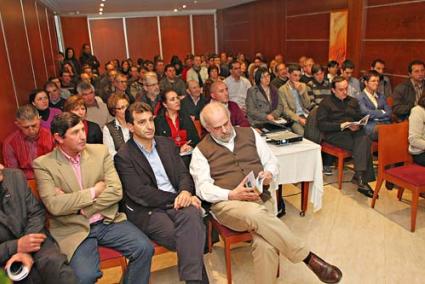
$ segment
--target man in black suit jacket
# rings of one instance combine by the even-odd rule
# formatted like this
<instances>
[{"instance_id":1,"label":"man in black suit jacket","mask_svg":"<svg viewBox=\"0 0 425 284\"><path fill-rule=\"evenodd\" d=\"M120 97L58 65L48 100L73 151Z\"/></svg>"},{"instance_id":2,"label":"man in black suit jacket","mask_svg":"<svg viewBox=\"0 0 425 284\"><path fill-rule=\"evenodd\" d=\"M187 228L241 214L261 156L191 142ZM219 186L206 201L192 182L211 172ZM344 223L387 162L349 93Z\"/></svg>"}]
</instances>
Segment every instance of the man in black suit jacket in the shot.
<instances>
[{"instance_id":1,"label":"man in black suit jacket","mask_svg":"<svg viewBox=\"0 0 425 284\"><path fill-rule=\"evenodd\" d=\"M203 252L205 240L205 227L202 221L202 214L200 208L201 202L194 194L194 185L192 179L179 154L179 150L171 139L167 137L154 136L155 128L152 111L149 105L141 102L135 102L126 112L126 120L129 124L129 129L133 136L126 144L122 146L115 156L115 165L121 180L124 191L124 204L128 219L144 232L153 240L168 249L177 251L179 261L178 266L180 279L189 283L208 283L208 279L203 262Z\"/></svg>"},{"instance_id":2,"label":"man in black suit jacket","mask_svg":"<svg viewBox=\"0 0 425 284\"><path fill-rule=\"evenodd\" d=\"M14 262L20 262L30 269L30 273L21 283L79 283L73 271L66 261L66 256L60 252L60 249L44 228L45 220L45 212L43 208L33 195L27 185L27 181L21 170L11 169L4 169L4 166L0 164L0 265L7 268Z\"/></svg>"}]
</instances>

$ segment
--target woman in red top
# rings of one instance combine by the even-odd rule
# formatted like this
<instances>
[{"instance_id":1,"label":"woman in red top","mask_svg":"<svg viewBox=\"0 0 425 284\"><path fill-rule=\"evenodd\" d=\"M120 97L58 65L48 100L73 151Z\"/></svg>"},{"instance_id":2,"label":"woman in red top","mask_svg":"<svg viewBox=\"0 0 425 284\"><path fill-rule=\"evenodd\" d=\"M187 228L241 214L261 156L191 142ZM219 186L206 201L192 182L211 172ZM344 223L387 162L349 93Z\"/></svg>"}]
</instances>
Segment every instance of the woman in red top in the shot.
<instances>
[{"instance_id":1,"label":"woman in red top","mask_svg":"<svg viewBox=\"0 0 425 284\"><path fill-rule=\"evenodd\" d=\"M180 100L178 94L172 89L161 94L161 100L163 108L155 119L155 135L170 137L180 149L180 153L188 153L194 148L199 141L196 129L193 122L188 114L182 113L180 111Z\"/></svg>"}]
</instances>

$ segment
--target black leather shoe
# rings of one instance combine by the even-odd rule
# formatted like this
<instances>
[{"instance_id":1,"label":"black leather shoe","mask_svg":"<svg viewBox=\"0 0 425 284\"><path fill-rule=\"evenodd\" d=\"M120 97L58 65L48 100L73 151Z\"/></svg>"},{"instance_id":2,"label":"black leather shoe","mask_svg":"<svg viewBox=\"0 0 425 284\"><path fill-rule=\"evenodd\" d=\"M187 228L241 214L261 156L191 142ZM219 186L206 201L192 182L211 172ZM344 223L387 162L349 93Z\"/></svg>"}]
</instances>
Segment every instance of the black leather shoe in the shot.
<instances>
[{"instance_id":1,"label":"black leather shoe","mask_svg":"<svg viewBox=\"0 0 425 284\"><path fill-rule=\"evenodd\" d=\"M356 190L361 193L367 197L369 198L373 198L374 191L372 190L367 189L363 188L362 189L359 185L359 188Z\"/></svg>"},{"instance_id":2,"label":"black leather shoe","mask_svg":"<svg viewBox=\"0 0 425 284\"><path fill-rule=\"evenodd\" d=\"M328 263L313 253L311 253L310 259L307 265L316 275L322 282L327 283L337 283L341 280L342 276L342 274L341 270L337 267Z\"/></svg>"},{"instance_id":3,"label":"black leather shoe","mask_svg":"<svg viewBox=\"0 0 425 284\"><path fill-rule=\"evenodd\" d=\"M279 203L278 206L277 217L280 218L284 216L285 214L286 216L286 208L285 204L283 200L283 198L282 198Z\"/></svg>"},{"instance_id":4,"label":"black leather shoe","mask_svg":"<svg viewBox=\"0 0 425 284\"><path fill-rule=\"evenodd\" d=\"M387 190L392 190L394 188L394 184L390 182L386 181L385 184L385 188L386 186Z\"/></svg>"}]
</instances>

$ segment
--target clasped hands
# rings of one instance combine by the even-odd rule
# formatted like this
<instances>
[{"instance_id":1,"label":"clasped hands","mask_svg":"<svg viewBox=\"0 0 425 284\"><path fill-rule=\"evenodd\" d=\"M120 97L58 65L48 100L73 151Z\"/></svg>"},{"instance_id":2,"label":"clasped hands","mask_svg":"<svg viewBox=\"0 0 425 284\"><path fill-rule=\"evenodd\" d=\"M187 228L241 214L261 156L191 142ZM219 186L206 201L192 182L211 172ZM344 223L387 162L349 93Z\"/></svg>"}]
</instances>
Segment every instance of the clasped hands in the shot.
<instances>
[{"instance_id":1,"label":"clasped hands","mask_svg":"<svg viewBox=\"0 0 425 284\"><path fill-rule=\"evenodd\" d=\"M246 187L246 184L248 177L245 177L240 183L237 187L230 191L228 197L229 200L252 201L259 201L260 199L260 195L255 191L253 187ZM272 180L272 176L271 172L267 171L262 171L260 172L259 172L258 176L263 178L263 185L268 185L270 184Z\"/></svg>"},{"instance_id":2,"label":"clasped hands","mask_svg":"<svg viewBox=\"0 0 425 284\"><path fill-rule=\"evenodd\" d=\"M185 190L182 190L177 196L174 201L174 209L179 210L177 209L188 207L191 205L198 209L200 209L201 205L201 201L195 196L191 196L193 195L189 192Z\"/></svg>"}]
</instances>

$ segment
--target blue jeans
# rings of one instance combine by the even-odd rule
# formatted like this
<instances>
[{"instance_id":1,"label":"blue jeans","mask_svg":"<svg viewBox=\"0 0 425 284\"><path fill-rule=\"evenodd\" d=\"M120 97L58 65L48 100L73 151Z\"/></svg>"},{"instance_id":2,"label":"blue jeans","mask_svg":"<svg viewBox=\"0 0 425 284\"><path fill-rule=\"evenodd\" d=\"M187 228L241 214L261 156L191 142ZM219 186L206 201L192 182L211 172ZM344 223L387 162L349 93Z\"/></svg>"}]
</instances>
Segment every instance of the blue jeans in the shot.
<instances>
[{"instance_id":1,"label":"blue jeans","mask_svg":"<svg viewBox=\"0 0 425 284\"><path fill-rule=\"evenodd\" d=\"M98 245L112 248L122 253L125 257L129 259L129 264L124 279L124 283L128 284L137 283L149 283L151 263L151 259L154 253L153 245L146 235L131 223L127 221L117 223L105 224L101 222L90 225L90 232L87 238L79 245L72 258L70 264L82 284L91 284L96 282L102 275L99 265L100 263L98 251Z\"/></svg>"}]
</instances>

